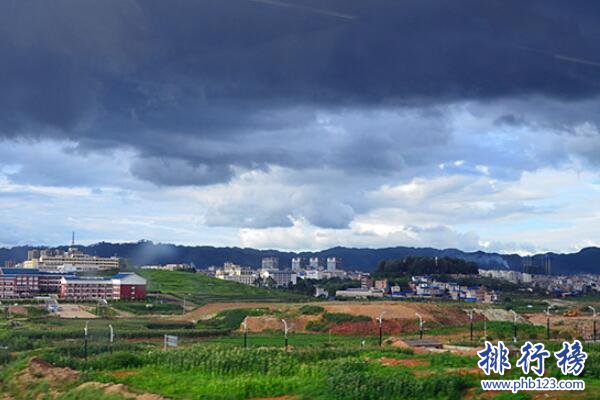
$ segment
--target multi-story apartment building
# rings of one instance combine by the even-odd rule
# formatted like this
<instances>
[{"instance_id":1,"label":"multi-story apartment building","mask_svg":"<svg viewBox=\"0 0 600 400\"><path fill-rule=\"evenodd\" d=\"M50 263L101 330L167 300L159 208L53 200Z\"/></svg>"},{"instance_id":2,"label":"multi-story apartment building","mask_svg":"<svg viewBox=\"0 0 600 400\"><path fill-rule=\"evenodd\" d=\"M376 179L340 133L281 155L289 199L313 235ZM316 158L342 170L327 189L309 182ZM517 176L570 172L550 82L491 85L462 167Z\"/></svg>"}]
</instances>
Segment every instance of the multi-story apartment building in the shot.
<instances>
[{"instance_id":1,"label":"multi-story apartment building","mask_svg":"<svg viewBox=\"0 0 600 400\"><path fill-rule=\"evenodd\" d=\"M277 257L263 257L262 260L261 265L262 269L279 269L279 258Z\"/></svg>"},{"instance_id":2,"label":"multi-story apartment building","mask_svg":"<svg viewBox=\"0 0 600 400\"><path fill-rule=\"evenodd\" d=\"M222 279L227 281L231 281L240 283L248 285L254 285L258 277L258 274L254 273L243 273L245 274L233 275L229 275L217 276L217 278Z\"/></svg>"},{"instance_id":3,"label":"multi-story apartment building","mask_svg":"<svg viewBox=\"0 0 600 400\"><path fill-rule=\"evenodd\" d=\"M378 280L374 280L373 282L373 286L376 290L377 289L384 291L384 293L387 293L389 290L390 285L388 279L382 279Z\"/></svg>"},{"instance_id":4,"label":"multi-story apartment building","mask_svg":"<svg viewBox=\"0 0 600 400\"><path fill-rule=\"evenodd\" d=\"M266 279L272 278L275 282L277 286L286 286L291 283L295 285L297 282L297 276L295 272L288 270L274 270L264 269L260 271L260 275L263 280Z\"/></svg>"},{"instance_id":5,"label":"multi-story apartment building","mask_svg":"<svg viewBox=\"0 0 600 400\"><path fill-rule=\"evenodd\" d=\"M361 288L366 289L373 287L373 279L368 275L362 275L360 279L361 284Z\"/></svg>"},{"instance_id":6,"label":"multi-story apartment building","mask_svg":"<svg viewBox=\"0 0 600 400\"><path fill-rule=\"evenodd\" d=\"M313 269L309 270L306 270L302 275L303 279L318 280L320 280L324 278L323 273L324 272L319 270Z\"/></svg>"},{"instance_id":7,"label":"multi-story apartment building","mask_svg":"<svg viewBox=\"0 0 600 400\"><path fill-rule=\"evenodd\" d=\"M341 263L342 261L340 257L328 257L327 260L327 270L330 271L342 270L342 265Z\"/></svg>"},{"instance_id":8,"label":"multi-story apartment building","mask_svg":"<svg viewBox=\"0 0 600 400\"><path fill-rule=\"evenodd\" d=\"M309 267L312 269L318 269L320 266L320 262L319 257L310 257L309 260Z\"/></svg>"},{"instance_id":9,"label":"multi-story apartment building","mask_svg":"<svg viewBox=\"0 0 600 400\"><path fill-rule=\"evenodd\" d=\"M300 271L304 269L305 263L305 259L301 257L293 257L291 261L291 265L292 271Z\"/></svg>"},{"instance_id":10,"label":"multi-story apartment building","mask_svg":"<svg viewBox=\"0 0 600 400\"><path fill-rule=\"evenodd\" d=\"M215 275L216 278L224 280L237 282L249 285L253 285L258 277L258 274L249 267L243 267L234 263L226 262L223 267L216 270Z\"/></svg>"}]
</instances>

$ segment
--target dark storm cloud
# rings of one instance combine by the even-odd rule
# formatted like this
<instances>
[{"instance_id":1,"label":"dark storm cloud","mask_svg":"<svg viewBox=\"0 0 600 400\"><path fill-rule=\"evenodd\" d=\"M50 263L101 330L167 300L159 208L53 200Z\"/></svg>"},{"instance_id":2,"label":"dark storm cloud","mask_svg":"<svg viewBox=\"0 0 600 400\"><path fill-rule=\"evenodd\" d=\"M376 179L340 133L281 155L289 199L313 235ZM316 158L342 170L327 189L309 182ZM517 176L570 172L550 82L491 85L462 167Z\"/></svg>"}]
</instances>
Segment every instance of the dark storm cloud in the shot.
<instances>
[{"instance_id":1,"label":"dark storm cloud","mask_svg":"<svg viewBox=\"0 0 600 400\"><path fill-rule=\"evenodd\" d=\"M239 0L170 1L118 1L2 1L0 7L0 134L10 138L21 137L68 139L78 143L81 151L130 147L141 157L132 166L134 176L165 185L208 184L230 180L233 166L264 169L273 164L299 168L321 165L368 172L401 169L424 160L417 150L399 154L393 149L404 146L406 131L368 130L339 142L329 141L319 144L320 132L314 129L317 110L429 107L449 101L535 95L569 100L595 96L599 89L600 6L592 2L508 1L437 1L345 0L261 1ZM442 144L449 138L443 128L421 136L433 143ZM427 147L427 142L405 148ZM512 123L508 117L499 122ZM314 147L313 155L304 153Z\"/></svg>"},{"instance_id":2,"label":"dark storm cloud","mask_svg":"<svg viewBox=\"0 0 600 400\"><path fill-rule=\"evenodd\" d=\"M499 126L507 126L512 127L525 125L527 123L525 119L522 115L508 114L503 114L494 121L495 124Z\"/></svg>"},{"instance_id":3,"label":"dark storm cloud","mask_svg":"<svg viewBox=\"0 0 600 400\"><path fill-rule=\"evenodd\" d=\"M141 179L154 182L162 185L173 186L196 185L203 185L226 181L232 177L233 172L229 166L225 165L212 165L202 164L194 165L184 160L159 158L144 158L134 162L131 168L133 175Z\"/></svg>"}]
</instances>

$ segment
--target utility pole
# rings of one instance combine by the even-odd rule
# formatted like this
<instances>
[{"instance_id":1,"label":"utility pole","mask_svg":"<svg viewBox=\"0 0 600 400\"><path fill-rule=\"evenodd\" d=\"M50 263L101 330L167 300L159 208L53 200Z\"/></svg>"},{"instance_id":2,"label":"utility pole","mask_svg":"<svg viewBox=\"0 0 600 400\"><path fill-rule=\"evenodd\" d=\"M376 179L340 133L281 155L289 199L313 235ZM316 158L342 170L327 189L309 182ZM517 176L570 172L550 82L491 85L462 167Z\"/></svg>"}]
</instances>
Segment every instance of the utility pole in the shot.
<instances>
[{"instance_id":1,"label":"utility pole","mask_svg":"<svg viewBox=\"0 0 600 400\"><path fill-rule=\"evenodd\" d=\"M379 345L381 348L382 344L383 328L383 316L385 313L385 311L383 311L382 313L381 311L379 318L378 316L377 320L379 323Z\"/></svg>"},{"instance_id":2,"label":"utility pole","mask_svg":"<svg viewBox=\"0 0 600 400\"><path fill-rule=\"evenodd\" d=\"M550 340L550 311L553 307L553 305L549 305L546 310L547 319L546 328L546 336L547 340Z\"/></svg>"},{"instance_id":3,"label":"utility pole","mask_svg":"<svg viewBox=\"0 0 600 400\"><path fill-rule=\"evenodd\" d=\"M114 352L113 351L114 334L114 330L112 324L109 324L109 328L110 332L109 335L110 353Z\"/></svg>"},{"instance_id":4,"label":"utility pole","mask_svg":"<svg viewBox=\"0 0 600 400\"><path fill-rule=\"evenodd\" d=\"M422 317L419 313L415 313L419 320L419 336L422 341L423 338L423 324L424 322Z\"/></svg>"},{"instance_id":5,"label":"utility pole","mask_svg":"<svg viewBox=\"0 0 600 400\"><path fill-rule=\"evenodd\" d=\"M593 317L593 328L592 337L594 342L596 342L597 335L596 324L596 309L592 306L588 306L588 308L592 310L593 314L592 319Z\"/></svg>"},{"instance_id":6,"label":"utility pole","mask_svg":"<svg viewBox=\"0 0 600 400\"><path fill-rule=\"evenodd\" d=\"M485 315L486 314L483 314L484 320L484 341L488 340L487 339L487 319Z\"/></svg>"},{"instance_id":7,"label":"utility pole","mask_svg":"<svg viewBox=\"0 0 600 400\"><path fill-rule=\"evenodd\" d=\"M517 314L514 310L510 310L513 315L513 342L517 343Z\"/></svg>"},{"instance_id":8,"label":"utility pole","mask_svg":"<svg viewBox=\"0 0 600 400\"><path fill-rule=\"evenodd\" d=\"M474 313L475 309L466 310L467 314L468 312L470 323L470 340L472 343L473 339L473 323Z\"/></svg>"},{"instance_id":9,"label":"utility pole","mask_svg":"<svg viewBox=\"0 0 600 400\"><path fill-rule=\"evenodd\" d=\"M284 326L284 337L285 349L287 352L288 346L288 325L286 321L286 320L283 319L281 320Z\"/></svg>"},{"instance_id":10,"label":"utility pole","mask_svg":"<svg viewBox=\"0 0 600 400\"><path fill-rule=\"evenodd\" d=\"M84 359L86 362L87 364L88 350L88 327L89 321L86 321L86 323L84 329Z\"/></svg>"},{"instance_id":11,"label":"utility pole","mask_svg":"<svg viewBox=\"0 0 600 400\"><path fill-rule=\"evenodd\" d=\"M242 324L244 331L243 338L244 348L247 348L247 325L246 321L243 321Z\"/></svg>"}]
</instances>

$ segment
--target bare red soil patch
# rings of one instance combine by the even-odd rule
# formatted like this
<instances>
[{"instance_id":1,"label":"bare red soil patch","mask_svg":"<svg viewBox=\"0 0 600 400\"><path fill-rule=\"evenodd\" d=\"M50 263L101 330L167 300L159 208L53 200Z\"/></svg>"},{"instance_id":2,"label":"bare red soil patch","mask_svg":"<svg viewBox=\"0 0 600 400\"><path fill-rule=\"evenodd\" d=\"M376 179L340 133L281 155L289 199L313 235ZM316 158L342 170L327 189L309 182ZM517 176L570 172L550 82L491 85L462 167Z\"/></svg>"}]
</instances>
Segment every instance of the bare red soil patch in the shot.
<instances>
[{"instance_id":1,"label":"bare red soil patch","mask_svg":"<svg viewBox=\"0 0 600 400\"><path fill-rule=\"evenodd\" d=\"M296 398L288 395L283 395L285 396L274 397L270 397L256 398L252 400L291 400Z\"/></svg>"},{"instance_id":2,"label":"bare red soil patch","mask_svg":"<svg viewBox=\"0 0 600 400\"><path fill-rule=\"evenodd\" d=\"M349 322L340 323L331 328L331 332L335 334L350 335L373 335L379 331L379 325L377 321L373 320L371 321ZM386 335L399 335L407 333L414 333L418 331L418 326L416 322L409 320L395 319L393 320L389 319L384 321L383 328Z\"/></svg>"},{"instance_id":3,"label":"bare red soil patch","mask_svg":"<svg viewBox=\"0 0 600 400\"><path fill-rule=\"evenodd\" d=\"M117 371L112 372L113 377L121 378L125 377L138 375L138 371L122 370Z\"/></svg>"},{"instance_id":4,"label":"bare red soil patch","mask_svg":"<svg viewBox=\"0 0 600 400\"><path fill-rule=\"evenodd\" d=\"M392 366L399 365L410 367L426 366L430 364L427 360L411 359L396 359L383 357L379 359L380 364L384 365L388 365Z\"/></svg>"}]
</instances>

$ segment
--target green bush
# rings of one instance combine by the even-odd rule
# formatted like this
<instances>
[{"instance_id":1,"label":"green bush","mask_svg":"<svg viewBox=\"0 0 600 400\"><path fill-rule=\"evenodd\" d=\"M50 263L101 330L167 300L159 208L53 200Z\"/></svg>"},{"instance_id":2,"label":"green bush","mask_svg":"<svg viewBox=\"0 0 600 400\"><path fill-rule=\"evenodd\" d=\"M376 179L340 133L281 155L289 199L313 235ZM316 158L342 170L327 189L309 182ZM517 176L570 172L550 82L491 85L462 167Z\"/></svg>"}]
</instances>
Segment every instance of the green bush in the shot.
<instances>
[{"instance_id":1,"label":"green bush","mask_svg":"<svg viewBox=\"0 0 600 400\"><path fill-rule=\"evenodd\" d=\"M326 313L323 315L323 319L325 322L339 324L337 323L352 322L367 322L372 320L372 318L368 316L360 315L355 315L343 313Z\"/></svg>"},{"instance_id":2,"label":"green bush","mask_svg":"<svg viewBox=\"0 0 600 400\"><path fill-rule=\"evenodd\" d=\"M328 325L321 321L310 321L306 323L306 328L308 331L317 332L324 332L328 330Z\"/></svg>"},{"instance_id":3,"label":"green bush","mask_svg":"<svg viewBox=\"0 0 600 400\"><path fill-rule=\"evenodd\" d=\"M149 329L194 329L194 324L190 322L182 321L181 322L177 321L155 321L147 323L146 326Z\"/></svg>"},{"instance_id":4,"label":"green bush","mask_svg":"<svg viewBox=\"0 0 600 400\"><path fill-rule=\"evenodd\" d=\"M600 377L600 352L590 352L588 348L588 357L585 364L585 368L583 374L584 377L588 378L592 378L599 379Z\"/></svg>"},{"instance_id":5,"label":"green bush","mask_svg":"<svg viewBox=\"0 0 600 400\"><path fill-rule=\"evenodd\" d=\"M11 362L13 358L9 352L5 350L0 350L0 365L7 364Z\"/></svg>"},{"instance_id":6,"label":"green bush","mask_svg":"<svg viewBox=\"0 0 600 400\"><path fill-rule=\"evenodd\" d=\"M265 314L267 310L265 309L235 309L231 310L220 311L216 316L210 319L198 321L197 325L199 328L210 329L220 329L229 331L239 329L242 322L247 316L260 316Z\"/></svg>"},{"instance_id":7,"label":"green bush","mask_svg":"<svg viewBox=\"0 0 600 400\"><path fill-rule=\"evenodd\" d=\"M300 306L299 313L303 315L318 315L324 312L326 310L322 307L313 305L305 305L301 307Z\"/></svg>"},{"instance_id":8,"label":"green bush","mask_svg":"<svg viewBox=\"0 0 600 400\"><path fill-rule=\"evenodd\" d=\"M49 313L47 309L39 307L33 306L31 306L26 308L27 312L27 317L30 318L37 318L47 316Z\"/></svg>"}]
</instances>

